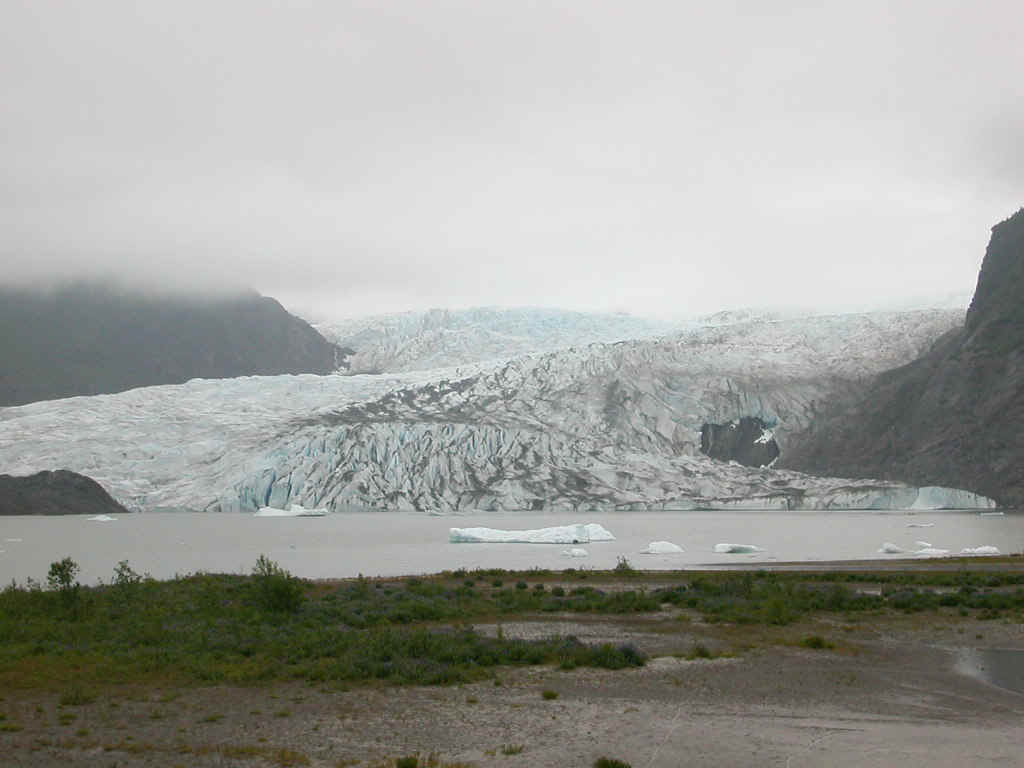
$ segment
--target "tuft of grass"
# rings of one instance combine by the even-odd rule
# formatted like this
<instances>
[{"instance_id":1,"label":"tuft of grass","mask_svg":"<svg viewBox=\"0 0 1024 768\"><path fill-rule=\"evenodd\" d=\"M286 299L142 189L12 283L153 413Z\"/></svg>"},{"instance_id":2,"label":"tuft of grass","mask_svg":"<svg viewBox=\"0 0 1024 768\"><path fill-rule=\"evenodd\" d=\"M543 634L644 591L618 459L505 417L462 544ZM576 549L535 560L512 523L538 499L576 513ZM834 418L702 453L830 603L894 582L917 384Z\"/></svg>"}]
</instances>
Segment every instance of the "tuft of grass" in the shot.
<instances>
[{"instance_id":1,"label":"tuft of grass","mask_svg":"<svg viewBox=\"0 0 1024 768\"><path fill-rule=\"evenodd\" d=\"M541 693L542 698L545 700L554 700L558 698L559 694L557 691L549 689L544 689Z\"/></svg>"},{"instance_id":2,"label":"tuft of grass","mask_svg":"<svg viewBox=\"0 0 1024 768\"><path fill-rule=\"evenodd\" d=\"M60 706L83 706L93 703L96 699L95 695L79 687L74 687L62 693L59 700Z\"/></svg>"},{"instance_id":3,"label":"tuft of grass","mask_svg":"<svg viewBox=\"0 0 1024 768\"><path fill-rule=\"evenodd\" d=\"M692 659L696 659L700 658L707 659L714 658L712 653L703 643L696 643L687 658Z\"/></svg>"},{"instance_id":4,"label":"tuft of grass","mask_svg":"<svg viewBox=\"0 0 1024 768\"><path fill-rule=\"evenodd\" d=\"M519 754L523 752L525 748L525 745L519 744L506 744L501 746L501 754L508 756Z\"/></svg>"},{"instance_id":5,"label":"tuft of grass","mask_svg":"<svg viewBox=\"0 0 1024 768\"><path fill-rule=\"evenodd\" d=\"M811 635L802 639L799 644L804 647L817 650L824 649L831 649L835 647L834 644L819 635Z\"/></svg>"},{"instance_id":6,"label":"tuft of grass","mask_svg":"<svg viewBox=\"0 0 1024 768\"><path fill-rule=\"evenodd\" d=\"M203 718L198 721L200 723L216 723L224 719L224 715L219 713L215 713L207 716Z\"/></svg>"},{"instance_id":7,"label":"tuft of grass","mask_svg":"<svg viewBox=\"0 0 1024 768\"><path fill-rule=\"evenodd\" d=\"M630 764L620 760L606 757L600 757L593 763L593 768L632 768Z\"/></svg>"}]
</instances>

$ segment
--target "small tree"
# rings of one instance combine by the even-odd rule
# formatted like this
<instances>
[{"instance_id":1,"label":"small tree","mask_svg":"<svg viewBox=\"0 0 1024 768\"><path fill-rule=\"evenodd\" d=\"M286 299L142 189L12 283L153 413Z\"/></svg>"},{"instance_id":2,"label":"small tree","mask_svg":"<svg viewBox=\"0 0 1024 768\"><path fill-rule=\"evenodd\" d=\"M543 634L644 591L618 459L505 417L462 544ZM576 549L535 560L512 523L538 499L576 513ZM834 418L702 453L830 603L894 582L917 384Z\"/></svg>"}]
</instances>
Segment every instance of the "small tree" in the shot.
<instances>
[{"instance_id":1,"label":"small tree","mask_svg":"<svg viewBox=\"0 0 1024 768\"><path fill-rule=\"evenodd\" d=\"M74 579L81 568L68 556L59 561L51 563L47 578L47 583L50 589L58 592L65 605L70 608L77 604L79 595L80 584Z\"/></svg>"},{"instance_id":2,"label":"small tree","mask_svg":"<svg viewBox=\"0 0 1024 768\"><path fill-rule=\"evenodd\" d=\"M282 568L275 562L261 554L253 570L253 578L259 603L265 610L296 613L301 607L304 595L301 581Z\"/></svg>"}]
</instances>

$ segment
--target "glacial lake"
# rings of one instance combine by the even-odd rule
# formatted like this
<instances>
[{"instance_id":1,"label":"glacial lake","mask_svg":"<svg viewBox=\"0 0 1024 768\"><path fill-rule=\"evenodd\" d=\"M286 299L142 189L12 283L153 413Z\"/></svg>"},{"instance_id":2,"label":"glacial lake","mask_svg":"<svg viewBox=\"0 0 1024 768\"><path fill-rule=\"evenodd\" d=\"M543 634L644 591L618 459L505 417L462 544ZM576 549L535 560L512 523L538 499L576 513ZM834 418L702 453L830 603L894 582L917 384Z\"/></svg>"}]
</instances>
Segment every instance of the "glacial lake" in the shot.
<instances>
[{"instance_id":1,"label":"glacial lake","mask_svg":"<svg viewBox=\"0 0 1024 768\"><path fill-rule=\"evenodd\" d=\"M519 513L513 512L447 516L392 512L342 513L316 518L262 518L240 514L159 513L122 515L113 522L94 522L83 516L0 517L0 584L33 578L44 582L50 563L69 555L83 567L79 578L85 585L110 580L115 564L126 559L135 570L161 578L198 571L248 573L259 555L263 553L297 575L312 578L419 574L459 568L610 568L624 555L638 568L654 569L867 559L883 561L912 556L921 541L956 554L964 547L995 546L1004 554L1024 552L1024 513L1011 511L998 515L971 512L778 512L723 512ZM450 544L448 528L482 526L506 529L528 529L588 522L600 523L617 537L615 541L581 544L590 556L572 559L561 554L570 546L545 544ZM686 550L675 555L642 555L641 550L655 540L670 540ZM765 551L752 554L715 554L718 543L753 544ZM878 553L884 541L905 549L906 555Z\"/></svg>"}]
</instances>

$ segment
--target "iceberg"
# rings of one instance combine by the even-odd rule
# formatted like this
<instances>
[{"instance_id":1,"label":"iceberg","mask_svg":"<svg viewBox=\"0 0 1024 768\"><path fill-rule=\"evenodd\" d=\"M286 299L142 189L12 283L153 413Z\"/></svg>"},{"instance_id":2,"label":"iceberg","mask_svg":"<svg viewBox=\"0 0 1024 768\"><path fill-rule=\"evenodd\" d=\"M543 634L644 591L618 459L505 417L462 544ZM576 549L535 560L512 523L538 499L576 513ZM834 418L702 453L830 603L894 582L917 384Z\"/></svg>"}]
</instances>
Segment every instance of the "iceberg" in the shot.
<instances>
[{"instance_id":1,"label":"iceberg","mask_svg":"<svg viewBox=\"0 0 1024 768\"><path fill-rule=\"evenodd\" d=\"M270 507L260 507L254 515L257 517L318 517L328 515L328 510L324 508L308 509L298 504L293 504L287 510Z\"/></svg>"},{"instance_id":2,"label":"iceberg","mask_svg":"<svg viewBox=\"0 0 1024 768\"><path fill-rule=\"evenodd\" d=\"M932 544L928 542L922 541L916 541L915 544L920 548L925 548L923 549L931 548Z\"/></svg>"},{"instance_id":3,"label":"iceberg","mask_svg":"<svg viewBox=\"0 0 1024 768\"><path fill-rule=\"evenodd\" d=\"M641 554L672 554L683 553L684 549L671 542L665 541L651 541L647 548L641 551Z\"/></svg>"},{"instance_id":4,"label":"iceberg","mask_svg":"<svg viewBox=\"0 0 1024 768\"><path fill-rule=\"evenodd\" d=\"M999 549L994 546L981 546L973 548L963 548L960 552L961 555L997 555L1001 554Z\"/></svg>"},{"instance_id":5,"label":"iceberg","mask_svg":"<svg viewBox=\"0 0 1024 768\"><path fill-rule=\"evenodd\" d=\"M927 528L934 527L934 523L928 522L920 522L922 523L914 522L910 522L912 523L907 523L906 527L913 528Z\"/></svg>"},{"instance_id":6,"label":"iceberg","mask_svg":"<svg viewBox=\"0 0 1024 768\"><path fill-rule=\"evenodd\" d=\"M944 556L950 554L949 550L930 547L926 547L916 551L914 554L922 556L935 556L933 557Z\"/></svg>"},{"instance_id":7,"label":"iceberg","mask_svg":"<svg viewBox=\"0 0 1024 768\"><path fill-rule=\"evenodd\" d=\"M530 543L553 544L578 544L603 541L612 541L616 538L601 525L594 523L587 523L526 530L505 530L482 527L458 528L450 528L450 543Z\"/></svg>"},{"instance_id":8,"label":"iceberg","mask_svg":"<svg viewBox=\"0 0 1024 768\"><path fill-rule=\"evenodd\" d=\"M87 518L87 520L91 521L102 522L112 522L118 520L112 517L105 514L98 515Z\"/></svg>"},{"instance_id":9,"label":"iceberg","mask_svg":"<svg viewBox=\"0 0 1024 768\"><path fill-rule=\"evenodd\" d=\"M586 549L575 547L567 550L563 550L561 554L564 557L579 558L588 557L589 553Z\"/></svg>"},{"instance_id":10,"label":"iceberg","mask_svg":"<svg viewBox=\"0 0 1024 768\"><path fill-rule=\"evenodd\" d=\"M884 542L877 552L887 554L899 554L906 553L904 549L891 542Z\"/></svg>"},{"instance_id":11,"label":"iceberg","mask_svg":"<svg viewBox=\"0 0 1024 768\"><path fill-rule=\"evenodd\" d=\"M714 552L721 554L730 554L753 553L765 551L754 545L746 544L718 543L714 547Z\"/></svg>"}]
</instances>

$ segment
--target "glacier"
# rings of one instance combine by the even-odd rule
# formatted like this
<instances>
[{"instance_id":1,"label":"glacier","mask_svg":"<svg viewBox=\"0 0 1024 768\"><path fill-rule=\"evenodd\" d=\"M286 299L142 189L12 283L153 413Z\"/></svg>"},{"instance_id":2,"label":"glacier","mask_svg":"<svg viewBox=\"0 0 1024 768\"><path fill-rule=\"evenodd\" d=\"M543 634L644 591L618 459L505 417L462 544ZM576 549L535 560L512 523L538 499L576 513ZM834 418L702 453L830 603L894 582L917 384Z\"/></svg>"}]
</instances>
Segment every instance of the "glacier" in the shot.
<instances>
[{"instance_id":1,"label":"glacier","mask_svg":"<svg viewBox=\"0 0 1024 768\"><path fill-rule=\"evenodd\" d=\"M953 506L991 509L992 501L953 489L917 488L894 482L825 478L714 461L699 452L701 426L751 415L763 419L782 448L808 423L820 401L874 373L909 361L962 318L962 312L930 311L821 316L702 325L664 336L584 345L490 362L481 361L472 343L462 366L376 375L284 376L205 380L0 409L0 468L15 475L61 466L91 476L129 509L255 513L259 510L378 508L444 513L489 510L655 510L930 509Z\"/></svg>"},{"instance_id":2,"label":"glacier","mask_svg":"<svg viewBox=\"0 0 1024 768\"><path fill-rule=\"evenodd\" d=\"M578 544L596 542L612 541L616 538L600 524L589 523L587 524L574 524L526 530L506 530L483 527L451 528L449 538L451 543L522 543L545 544Z\"/></svg>"}]
</instances>

